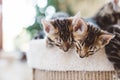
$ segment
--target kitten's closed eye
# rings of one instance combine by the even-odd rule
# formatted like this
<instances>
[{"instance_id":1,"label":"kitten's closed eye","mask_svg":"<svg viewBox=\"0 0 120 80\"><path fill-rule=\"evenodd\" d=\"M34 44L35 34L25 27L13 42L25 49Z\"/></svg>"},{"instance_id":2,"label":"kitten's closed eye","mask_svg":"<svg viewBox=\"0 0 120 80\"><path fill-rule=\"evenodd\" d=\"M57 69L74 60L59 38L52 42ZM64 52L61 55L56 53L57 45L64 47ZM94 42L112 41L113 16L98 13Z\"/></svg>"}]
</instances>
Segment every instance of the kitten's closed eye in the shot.
<instances>
[{"instance_id":1,"label":"kitten's closed eye","mask_svg":"<svg viewBox=\"0 0 120 80\"><path fill-rule=\"evenodd\" d=\"M89 51L86 53L94 53L94 51Z\"/></svg>"}]
</instances>

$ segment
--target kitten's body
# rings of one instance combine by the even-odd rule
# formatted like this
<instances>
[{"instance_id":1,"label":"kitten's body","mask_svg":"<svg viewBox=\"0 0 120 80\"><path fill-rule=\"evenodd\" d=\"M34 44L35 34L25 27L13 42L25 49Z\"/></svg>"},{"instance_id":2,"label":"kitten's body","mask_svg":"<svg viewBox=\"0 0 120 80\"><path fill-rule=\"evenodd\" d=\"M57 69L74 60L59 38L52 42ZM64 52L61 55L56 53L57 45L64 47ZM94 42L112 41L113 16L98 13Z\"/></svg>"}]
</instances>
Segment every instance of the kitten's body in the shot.
<instances>
[{"instance_id":1,"label":"kitten's body","mask_svg":"<svg viewBox=\"0 0 120 80\"><path fill-rule=\"evenodd\" d=\"M94 18L95 21L96 19L96 23L101 27L99 28L106 30L111 33L115 35L115 37L111 40L109 44L105 46L105 50L108 58L114 65L114 67L116 70L120 70L120 5L119 7L120 1L118 0L112 0L112 1L102 7L99 12L98 12ZM120 78L120 75L119 76Z\"/></svg>"}]
</instances>

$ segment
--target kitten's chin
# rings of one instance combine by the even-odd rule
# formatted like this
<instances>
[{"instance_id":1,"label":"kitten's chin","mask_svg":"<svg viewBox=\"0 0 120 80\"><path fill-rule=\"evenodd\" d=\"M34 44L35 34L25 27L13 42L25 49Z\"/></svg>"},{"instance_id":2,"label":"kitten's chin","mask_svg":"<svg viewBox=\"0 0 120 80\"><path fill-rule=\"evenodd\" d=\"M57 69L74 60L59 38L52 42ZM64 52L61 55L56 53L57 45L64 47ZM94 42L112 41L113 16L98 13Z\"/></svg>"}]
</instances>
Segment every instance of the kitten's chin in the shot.
<instances>
[{"instance_id":1,"label":"kitten's chin","mask_svg":"<svg viewBox=\"0 0 120 80\"><path fill-rule=\"evenodd\" d=\"M63 51L66 52L70 49L66 47L63 47Z\"/></svg>"},{"instance_id":2,"label":"kitten's chin","mask_svg":"<svg viewBox=\"0 0 120 80\"><path fill-rule=\"evenodd\" d=\"M84 58L86 56L81 56L79 55L80 58Z\"/></svg>"}]
</instances>

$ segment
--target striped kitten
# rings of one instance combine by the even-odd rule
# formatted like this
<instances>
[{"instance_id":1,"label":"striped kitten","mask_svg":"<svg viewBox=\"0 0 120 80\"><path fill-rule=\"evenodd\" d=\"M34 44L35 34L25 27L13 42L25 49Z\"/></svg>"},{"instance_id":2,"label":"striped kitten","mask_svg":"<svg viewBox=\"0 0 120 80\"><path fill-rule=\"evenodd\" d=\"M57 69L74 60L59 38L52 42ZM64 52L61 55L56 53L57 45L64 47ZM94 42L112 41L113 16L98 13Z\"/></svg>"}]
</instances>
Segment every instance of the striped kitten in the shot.
<instances>
[{"instance_id":1,"label":"striped kitten","mask_svg":"<svg viewBox=\"0 0 120 80\"><path fill-rule=\"evenodd\" d=\"M114 68L117 70L115 71L120 71L120 4L120 0L113 0L107 4L101 8L101 9L95 17L95 19L97 23L100 27L101 28L108 31L109 32L114 34L115 36L110 42L109 44L105 46L105 50L108 58L114 65ZM120 72L119 72L118 76L119 76L120 79Z\"/></svg>"},{"instance_id":2,"label":"striped kitten","mask_svg":"<svg viewBox=\"0 0 120 80\"><path fill-rule=\"evenodd\" d=\"M76 22L79 24L75 26L73 30L74 30L73 36L74 34L74 39L76 47L76 50L79 55L81 58L85 57L89 57L88 56L93 54L98 51L102 48L109 43L109 41L115 36L105 31L100 29L101 28L94 27L94 26L89 24L82 19L78 17L79 18Z\"/></svg>"},{"instance_id":3,"label":"striped kitten","mask_svg":"<svg viewBox=\"0 0 120 80\"><path fill-rule=\"evenodd\" d=\"M96 20L97 25L98 25L103 29L107 30L109 27L109 26L113 25L117 25L115 24L120 25L120 1L118 0L111 0L111 1L103 6L98 12L94 18L95 22Z\"/></svg>"},{"instance_id":4,"label":"striped kitten","mask_svg":"<svg viewBox=\"0 0 120 80\"><path fill-rule=\"evenodd\" d=\"M75 25L76 27L77 23L75 21L78 19L75 17L55 17L57 16L53 17L51 20L47 21L49 20L43 20L41 21L43 25L44 29L44 30L46 33L47 38L46 43L47 41L47 46L51 45L54 46L54 45L57 46L65 52L66 52L72 47L73 47L74 38L73 35L73 29Z\"/></svg>"},{"instance_id":5,"label":"striped kitten","mask_svg":"<svg viewBox=\"0 0 120 80\"><path fill-rule=\"evenodd\" d=\"M57 19L55 20L48 21L46 20L42 20L42 23L46 33L47 37L47 43L49 44L56 45L57 46L65 52L67 52L71 47L73 43L73 34L72 33L73 29L71 25L72 25L72 24L71 20L65 19L59 20L61 19Z\"/></svg>"}]
</instances>

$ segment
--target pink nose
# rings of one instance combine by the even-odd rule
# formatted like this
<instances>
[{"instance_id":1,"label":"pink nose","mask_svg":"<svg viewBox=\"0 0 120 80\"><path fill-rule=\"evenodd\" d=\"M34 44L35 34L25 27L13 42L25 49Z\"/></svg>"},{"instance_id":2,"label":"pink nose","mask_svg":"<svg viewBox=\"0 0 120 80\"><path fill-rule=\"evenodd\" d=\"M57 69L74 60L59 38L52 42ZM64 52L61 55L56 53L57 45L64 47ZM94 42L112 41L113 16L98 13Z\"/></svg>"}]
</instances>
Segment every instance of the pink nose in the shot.
<instances>
[{"instance_id":1,"label":"pink nose","mask_svg":"<svg viewBox=\"0 0 120 80\"><path fill-rule=\"evenodd\" d=\"M86 52L82 51L77 52L79 53L79 57L83 58L86 57Z\"/></svg>"},{"instance_id":2,"label":"pink nose","mask_svg":"<svg viewBox=\"0 0 120 80\"><path fill-rule=\"evenodd\" d=\"M69 50L70 46L68 43L64 43L63 48L64 52L67 52Z\"/></svg>"}]
</instances>

